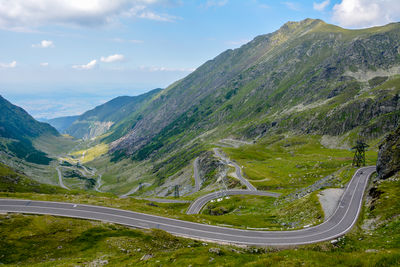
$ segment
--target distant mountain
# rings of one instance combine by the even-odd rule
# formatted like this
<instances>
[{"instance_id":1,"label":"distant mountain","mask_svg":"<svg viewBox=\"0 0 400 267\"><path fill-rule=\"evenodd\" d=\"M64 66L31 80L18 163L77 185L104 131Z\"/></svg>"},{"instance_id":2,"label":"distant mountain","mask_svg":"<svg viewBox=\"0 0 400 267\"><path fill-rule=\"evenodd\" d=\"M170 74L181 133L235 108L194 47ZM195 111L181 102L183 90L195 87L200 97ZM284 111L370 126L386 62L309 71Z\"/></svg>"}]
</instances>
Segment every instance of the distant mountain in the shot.
<instances>
[{"instance_id":1,"label":"distant mountain","mask_svg":"<svg viewBox=\"0 0 400 267\"><path fill-rule=\"evenodd\" d=\"M64 133L66 129L68 129L73 123L73 122L77 120L79 116L78 115L76 116L70 116L60 117L52 119L49 119L45 121L55 128L61 133Z\"/></svg>"},{"instance_id":2,"label":"distant mountain","mask_svg":"<svg viewBox=\"0 0 400 267\"><path fill-rule=\"evenodd\" d=\"M46 156L46 154L34 148L32 144L33 139L43 135L51 135L55 136L59 135L56 129L46 123L38 122L23 109L12 104L1 96L0 97L0 151L4 151L29 162L41 164L47 164L52 160Z\"/></svg>"},{"instance_id":3,"label":"distant mountain","mask_svg":"<svg viewBox=\"0 0 400 267\"><path fill-rule=\"evenodd\" d=\"M61 132L69 134L77 138L89 139L103 134L109 130L112 127L117 124L122 120L127 118L144 105L163 89L155 89L147 93L137 96L121 96L113 99L88 111L74 119L74 117L57 118L50 121L55 127L58 122ZM67 128L68 122L70 124Z\"/></svg>"},{"instance_id":4,"label":"distant mountain","mask_svg":"<svg viewBox=\"0 0 400 267\"><path fill-rule=\"evenodd\" d=\"M177 170L192 159L205 141L204 134L209 134L208 139L232 136L242 139L257 139L269 134L291 132L341 136L353 136L362 135L368 138L376 138L393 129L400 120L400 76L400 23L393 23L385 26L359 30L348 30L317 20L308 19L298 22L288 22L275 32L257 37L250 42L235 50L228 50L199 67L196 71L165 89L139 110L113 127L112 133L103 140L110 143L115 156L129 156L137 160L141 160L154 157L159 158L172 157L165 163Z\"/></svg>"}]
</instances>

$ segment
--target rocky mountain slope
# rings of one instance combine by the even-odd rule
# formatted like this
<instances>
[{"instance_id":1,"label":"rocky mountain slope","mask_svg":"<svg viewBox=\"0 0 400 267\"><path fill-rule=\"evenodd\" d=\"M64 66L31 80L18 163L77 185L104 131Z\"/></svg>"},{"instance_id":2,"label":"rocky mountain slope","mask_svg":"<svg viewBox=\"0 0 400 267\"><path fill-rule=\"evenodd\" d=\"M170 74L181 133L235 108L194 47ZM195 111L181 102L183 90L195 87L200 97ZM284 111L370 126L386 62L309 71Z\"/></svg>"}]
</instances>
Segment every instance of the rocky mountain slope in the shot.
<instances>
[{"instance_id":1,"label":"rocky mountain slope","mask_svg":"<svg viewBox=\"0 0 400 267\"><path fill-rule=\"evenodd\" d=\"M0 96L0 150L6 153L10 153L17 158L23 159L29 162L41 164L48 164L51 159L46 156L46 154L36 149L32 144L32 140L41 136L45 135L58 136L59 134L56 129L46 123L42 123L37 121L24 110L21 108L12 104L4 98Z\"/></svg>"},{"instance_id":2,"label":"rocky mountain slope","mask_svg":"<svg viewBox=\"0 0 400 267\"><path fill-rule=\"evenodd\" d=\"M380 147L378 158L377 165L378 178L383 179L387 179L395 174L400 171L400 126L395 131L387 136L383 141Z\"/></svg>"},{"instance_id":3,"label":"rocky mountain slope","mask_svg":"<svg viewBox=\"0 0 400 267\"><path fill-rule=\"evenodd\" d=\"M147 101L151 100L153 96L161 91L161 89L155 89L147 93L137 96L123 96L115 98L107 102L92 109L77 117L58 118L48 121L55 127L60 121L63 122L62 128L63 128L61 132L66 133L77 138L89 139L103 134L122 120L129 118L131 114L144 105Z\"/></svg>"},{"instance_id":4,"label":"rocky mountain slope","mask_svg":"<svg viewBox=\"0 0 400 267\"><path fill-rule=\"evenodd\" d=\"M393 128L399 122L400 108L399 102L400 82L400 23L395 23L380 27L358 30L348 30L316 20L308 19L298 22L288 22L275 32L257 37L250 42L235 50L228 50L204 64L185 78L173 84L161 92L147 104L134 112L130 117L114 127L112 133L102 141L111 142L112 151L117 158L126 155L136 160L159 159L168 155L168 164L179 166L186 164L200 151L206 135L208 143L222 137L232 136L241 139L257 139L268 134L287 132L308 133L338 136L353 136L359 134L368 138L377 138Z\"/></svg>"}]
</instances>

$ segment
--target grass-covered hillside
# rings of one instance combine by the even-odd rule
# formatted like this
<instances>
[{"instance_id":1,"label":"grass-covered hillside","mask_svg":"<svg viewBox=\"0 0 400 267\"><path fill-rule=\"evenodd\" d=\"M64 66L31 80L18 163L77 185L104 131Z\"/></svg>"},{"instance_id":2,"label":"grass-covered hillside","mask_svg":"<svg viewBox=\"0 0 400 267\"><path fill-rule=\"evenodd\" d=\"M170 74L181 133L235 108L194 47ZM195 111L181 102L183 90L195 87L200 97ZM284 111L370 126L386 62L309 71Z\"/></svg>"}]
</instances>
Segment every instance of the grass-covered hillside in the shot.
<instances>
[{"instance_id":1,"label":"grass-covered hillside","mask_svg":"<svg viewBox=\"0 0 400 267\"><path fill-rule=\"evenodd\" d=\"M67 191L58 187L40 183L26 176L25 174L17 172L17 171L1 163L0 164L0 192L5 193L28 193L49 194L66 193Z\"/></svg>"},{"instance_id":2,"label":"grass-covered hillside","mask_svg":"<svg viewBox=\"0 0 400 267\"><path fill-rule=\"evenodd\" d=\"M10 214L0 216L0 262L7 265L46 266L71 266L80 265L103 266L269 266L394 266L400 265L399 197L400 185L399 172L382 180L374 176L369 183L360 217L353 229L343 237L336 240L310 245L285 248L238 247L180 238L158 230L136 230L111 224L92 221L48 216ZM11 197L95 204L133 210L194 221L221 224L229 223L238 227L244 224L254 227L275 227L270 223L279 222L275 229L297 226L286 223L292 221L314 224L322 215L315 192L293 202L275 205L273 200L260 197L238 196L218 202L211 203L203 210L203 214L191 216L183 214L188 205L180 203L166 204L134 199L119 199L107 194L78 192L55 192L44 194L37 194L18 189L14 193L10 190L0 193L0 197ZM306 145L309 151L320 157L321 167L330 158L324 158L314 139L309 140L297 137L285 139L275 138L274 142L264 143L272 157L281 156L283 160L285 153L301 153L294 148ZM382 154L391 159L397 155L399 148L389 143L398 136L394 133L380 143L381 150L378 161L382 163ZM4 166L0 166L2 177L14 177L1 181L15 181L15 177L23 176ZM343 157L343 151L332 151L332 157ZM337 178L346 181L350 175L340 173ZM252 148L255 155L257 146L239 149L245 152ZM216 215L223 209L227 210L223 215ZM229 153L235 154L234 149L225 149ZM291 161L285 160L286 164L290 169ZM390 153L385 153L388 147ZM308 157L306 152L302 157ZM374 159L369 155L370 160Z\"/></svg>"},{"instance_id":3,"label":"grass-covered hillside","mask_svg":"<svg viewBox=\"0 0 400 267\"><path fill-rule=\"evenodd\" d=\"M192 73L163 90L154 94L147 102L132 109L127 116L111 126L107 133L97 139L109 146L108 154L100 153L91 164L103 172L110 190L120 193L139 183L139 175L146 182L160 186L174 176L180 185L186 186L192 177L181 173L188 173L195 158L211 150L220 140L228 138L254 143L254 147L245 148L251 153L258 149L273 136L286 136L307 135L320 136L327 147L344 150L334 152L332 161L322 168L326 171L316 175L323 175L350 161L347 156L340 156L360 138L372 145L388 131L393 130L399 119L400 59L397 44L400 39L400 27L398 23L363 30L348 30L316 20L308 20L287 23L275 32L257 37L250 42L235 50L228 50L201 66ZM267 165L257 168L257 162L248 163L254 155L240 159L253 180L262 180L254 176L255 172L266 170ZM268 161L268 156L265 151L256 161ZM314 156L302 153L303 163ZM272 186L267 183L254 181L261 187ZM330 154L318 153L328 162ZM308 166L303 166L302 175L306 175ZM238 159L234 151L225 151ZM286 175L295 170L293 165ZM118 166L118 170L113 170L113 166ZM277 172L276 177L284 173Z\"/></svg>"},{"instance_id":4,"label":"grass-covered hillside","mask_svg":"<svg viewBox=\"0 0 400 267\"><path fill-rule=\"evenodd\" d=\"M4 153L10 153L11 155L24 160L28 162L47 165L52 160L47 155L33 146L32 142L34 139L44 135L53 136L58 136L59 134L56 129L46 123L42 123L37 121L24 110L21 108L12 104L4 98L0 96L0 150Z\"/></svg>"},{"instance_id":5,"label":"grass-covered hillside","mask_svg":"<svg viewBox=\"0 0 400 267\"><path fill-rule=\"evenodd\" d=\"M400 209L398 195L400 189L399 176L391 178L378 184L379 197L375 195L376 190L369 191L367 198L367 203L364 207L361 218L353 230L344 237L333 243L329 242L292 248L262 248L252 247L246 248L215 244L176 237L158 230L136 230L106 223L49 216L25 215L0 215L0 262L13 266L74 266L78 265L103 266L248 266L398 266L400 262L400 250L398 245L400 241L399 222L398 216Z\"/></svg>"},{"instance_id":6,"label":"grass-covered hillside","mask_svg":"<svg viewBox=\"0 0 400 267\"><path fill-rule=\"evenodd\" d=\"M102 177L102 190L122 195L142 183L149 184L142 194L169 195L171 187L177 184L186 189L184 194L189 193L193 182L193 163L196 158L208 155L206 161L212 162L216 158L209 154L213 148L221 146L227 155L242 165L245 175L260 189L295 190L300 187L309 186L322 176L337 172L351 163L352 153L348 151L359 138L371 145L368 157L370 164L376 157L376 142L388 132L394 129L400 118L400 58L397 44L400 39L400 24L395 23L380 27L358 30L348 30L317 20L308 19L298 22L288 22L275 32L257 37L250 42L237 49L227 51L208 61L186 77L174 83L164 90L157 89L143 95L132 97L118 97L79 116L66 131L75 136L87 140L70 151L60 151L63 157L71 151L71 163L82 162L98 170ZM217 179L219 173L215 168L206 172L208 190ZM242 141L244 145L227 147L220 142L226 139ZM273 138L284 138L278 141Z\"/></svg>"},{"instance_id":7,"label":"grass-covered hillside","mask_svg":"<svg viewBox=\"0 0 400 267\"><path fill-rule=\"evenodd\" d=\"M235 50L229 50L204 64L185 78L173 84L161 93L133 117L116 128L124 137L112 134L104 140L108 142L117 139L113 146L113 151L122 152L140 160L151 157L183 145L200 135L216 128L219 133L229 129L229 134L252 139L272 132L292 130L299 132L337 135L341 135L354 130L368 137L374 137L393 127L398 113L397 105L398 79L394 74L398 73L400 58L396 45L400 37L400 24L392 24L381 27L362 30L347 30L316 20L309 19L299 22L289 22L273 33L257 37L252 41ZM391 87L382 83L393 83Z\"/></svg>"}]
</instances>

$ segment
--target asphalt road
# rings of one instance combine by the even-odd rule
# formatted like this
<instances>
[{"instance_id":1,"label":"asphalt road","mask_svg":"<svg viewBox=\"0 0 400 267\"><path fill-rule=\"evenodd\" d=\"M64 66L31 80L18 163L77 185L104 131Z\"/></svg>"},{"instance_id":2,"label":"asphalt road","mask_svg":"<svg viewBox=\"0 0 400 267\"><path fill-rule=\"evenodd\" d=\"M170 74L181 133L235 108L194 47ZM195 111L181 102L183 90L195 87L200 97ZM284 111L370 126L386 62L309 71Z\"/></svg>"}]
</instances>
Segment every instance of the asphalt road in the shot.
<instances>
[{"instance_id":1,"label":"asphalt road","mask_svg":"<svg viewBox=\"0 0 400 267\"><path fill-rule=\"evenodd\" d=\"M343 235L351 229L355 223L359 214L361 208L364 192L370 176L375 170L375 167L366 167L358 170L349 183L334 214L325 222L317 226L295 231L257 231L236 229L202 224L135 212L117 209L98 206L76 204L56 202L37 201L8 199L0 199L0 212L12 212L32 214L47 214L59 216L89 219L110 222L133 227L146 228L156 228L161 229L176 235L197 239L219 242L249 245L276 246L283 245L295 245L313 243L333 239Z\"/></svg>"},{"instance_id":2,"label":"asphalt road","mask_svg":"<svg viewBox=\"0 0 400 267\"><path fill-rule=\"evenodd\" d=\"M241 182L243 184L247 187L248 190L253 191L257 191L257 189L246 179L242 176L241 168L234 162L222 155L217 148L214 148L213 150L217 157L221 158L220 159L228 164L232 165L235 167L235 171L238 178Z\"/></svg>"},{"instance_id":3,"label":"asphalt road","mask_svg":"<svg viewBox=\"0 0 400 267\"><path fill-rule=\"evenodd\" d=\"M254 195L261 196L278 197L281 195L278 193L276 193L264 191L260 191L240 190L226 190L222 191L218 191L207 194L200 197L195 200L189 207L186 213L189 214L198 214L203 207L210 201L214 199L220 198L225 196L234 195Z\"/></svg>"},{"instance_id":4,"label":"asphalt road","mask_svg":"<svg viewBox=\"0 0 400 267\"><path fill-rule=\"evenodd\" d=\"M63 182L62 175L61 171L59 167L56 168L56 169L58 173L59 183L61 187L65 189L69 190L71 189L67 187Z\"/></svg>"}]
</instances>

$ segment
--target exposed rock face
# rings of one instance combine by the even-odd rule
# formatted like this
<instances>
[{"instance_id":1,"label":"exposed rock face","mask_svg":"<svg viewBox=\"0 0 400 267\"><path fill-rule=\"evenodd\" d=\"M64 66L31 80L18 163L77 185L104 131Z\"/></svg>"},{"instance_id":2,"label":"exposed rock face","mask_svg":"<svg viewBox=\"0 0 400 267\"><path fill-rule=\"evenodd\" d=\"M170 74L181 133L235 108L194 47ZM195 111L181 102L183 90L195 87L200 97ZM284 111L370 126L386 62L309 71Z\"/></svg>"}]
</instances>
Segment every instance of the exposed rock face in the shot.
<instances>
[{"instance_id":1,"label":"exposed rock face","mask_svg":"<svg viewBox=\"0 0 400 267\"><path fill-rule=\"evenodd\" d=\"M199 156L199 176L201 177L202 183L202 187L204 187L213 182L217 177L220 169L224 167L224 164L223 164L212 155L214 154L210 151L208 151Z\"/></svg>"},{"instance_id":2,"label":"exposed rock face","mask_svg":"<svg viewBox=\"0 0 400 267\"><path fill-rule=\"evenodd\" d=\"M380 145L377 163L377 170L379 179L385 179L390 177L400 170L400 126L395 131L387 136L382 144Z\"/></svg>"}]
</instances>

